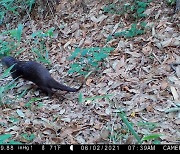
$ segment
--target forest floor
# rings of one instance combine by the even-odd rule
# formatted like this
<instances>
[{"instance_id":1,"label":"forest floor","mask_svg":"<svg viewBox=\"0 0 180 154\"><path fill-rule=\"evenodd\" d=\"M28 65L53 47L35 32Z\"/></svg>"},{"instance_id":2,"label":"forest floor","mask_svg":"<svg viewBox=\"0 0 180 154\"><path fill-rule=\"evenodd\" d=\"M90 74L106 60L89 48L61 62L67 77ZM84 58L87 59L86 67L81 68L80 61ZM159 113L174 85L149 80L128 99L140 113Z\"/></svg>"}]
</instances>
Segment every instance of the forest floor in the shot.
<instances>
[{"instance_id":1,"label":"forest floor","mask_svg":"<svg viewBox=\"0 0 180 154\"><path fill-rule=\"evenodd\" d=\"M72 87L77 87L81 80L78 76L71 76L67 73L70 66L70 62L68 58L76 47L85 48L110 46L115 48L108 57L106 63L99 72L89 76L84 86L79 92L71 93L57 91L54 96L50 98L36 88L31 88L25 96L7 108L0 108L1 115L0 122L4 124L0 128L0 134L12 134L14 140L25 143L80 144L98 143L131 144L137 142L119 115L120 110L123 110L134 129L141 138L150 134L161 134L158 138L161 144L170 143L180 143L180 48L180 42L179 15L173 11L173 8L162 1L152 1L149 5L146 11L147 16L145 20L149 27L144 34L129 38L124 38L120 37L106 42L108 35L130 28L132 21L128 18L128 14L122 16L120 15L107 13L103 15L102 8L109 2L105 0L101 1L87 0L83 3L76 1L69 2L62 0L50 10L46 17L42 18L40 13L31 14L31 17L25 18L18 22L26 25L23 32L23 38L32 31L45 30L55 26L55 37L50 45L48 44L49 55L52 66L50 70L51 75L58 81ZM10 96L14 100L14 93L26 88L31 87L32 83L22 80L20 80L16 89L12 90ZM108 99L102 98L90 100L80 103L78 99L80 92L87 98L96 96L113 95ZM26 50L20 54L19 59L28 60L33 58L29 51L31 47L23 46ZM25 107L25 104L33 98L40 98L41 100L32 103L30 108ZM34 134L35 138L32 140L28 140L21 134ZM143 143L152 143L153 140L148 140ZM9 81L13 79L9 77L5 80ZM11 117L18 120L14 122ZM15 25L17 26L16 22L11 23Z\"/></svg>"}]
</instances>

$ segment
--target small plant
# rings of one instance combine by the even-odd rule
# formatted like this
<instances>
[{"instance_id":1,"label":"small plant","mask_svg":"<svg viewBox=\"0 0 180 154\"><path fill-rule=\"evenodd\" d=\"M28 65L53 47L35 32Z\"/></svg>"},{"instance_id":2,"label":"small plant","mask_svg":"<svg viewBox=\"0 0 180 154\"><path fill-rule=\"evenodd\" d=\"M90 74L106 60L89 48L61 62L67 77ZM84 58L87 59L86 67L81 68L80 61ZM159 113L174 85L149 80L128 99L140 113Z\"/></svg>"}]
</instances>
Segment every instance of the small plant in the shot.
<instances>
[{"instance_id":1,"label":"small plant","mask_svg":"<svg viewBox=\"0 0 180 154\"><path fill-rule=\"evenodd\" d=\"M16 79L13 79L13 80L7 83L8 84L1 85L0 90L0 106L3 105L7 104L11 104L13 102L11 98L9 98L8 93L9 95L9 91L16 87L17 83L16 84ZM11 72L10 71L14 66L13 64L12 66L5 70L0 77L0 81L4 80L6 77L10 76ZM27 90L26 88L25 90L14 96L14 101L22 98L25 94Z\"/></svg>"},{"instance_id":2,"label":"small plant","mask_svg":"<svg viewBox=\"0 0 180 154\"><path fill-rule=\"evenodd\" d=\"M108 36L107 41L109 41L113 38L123 37L127 38L131 38L136 36L144 34L145 32L146 23L145 22L141 22L143 23L140 23L140 25L134 24L132 24L130 29L120 32L115 33L112 35Z\"/></svg>"},{"instance_id":3,"label":"small plant","mask_svg":"<svg viewBox=\"0 0 180 154\"><path fill-rule=\"evenodd\" d=\"M14 16L19 16L21 12L23 12L27 13L26 11L30 12L34 3L35 3L35 0L1 0L0 3L0 26L3 23L4 19L10 17L9 15Z\"/></svg>"},{"instance_id":4,"label":"small plant","mask_svg":"<svg viewBox=\"0 0 180 154\"><path fill-rule=\"evenodd\" d=\"M26 140L30 142L34 140L35 139L35 135L33 134L22 133L24 134L20 135Z\"/></svg>"},{"instance_id":5,"label":"small plant","mask_svg":"<svg viewBox=\"0 0 180 154\"><path fill-rule=\"evenodd\" d=\"M110 4L104 7L103 10L105 13L109 13L123 15L127 13L135 19L137 19L142 18L147 16L144 13L144 12L146 9L148 5L151 0L142 1L136 0L132 1L128 2L130 3L124 3L123 1L119 1L115 3Z\"/></svg>"},{"instance_id":6,"label":"small plant","mask_svg":"<svg viewBox=\"0 0 180 154\"><path fill-rule=\"evenodd\" d=\"M8 104L12 102L13 101L9 98L8 98L7 94L9 91L10 90L14 88L16 86L15 79L11 81L5 85L2 85L0 88L0 105ZM7 69L5 71L0 77L0 80L2 80L8 76L10 75L10 70L14 67L12 66Z\"/></svg>"},{"instance_id":7,"label":"small plant","mask_svg":"<svg viewBox=\"0 0 180 154\"><path fill-rule=\"evenodd\" d=\"M128 2L130 3L125 3L122 1L115 2L118 4L113 3L108 5L103 8L104 12L110 13L114 13L122 15L128 14L128 18L130 19L131 17L131 21L134 21L134 23L132 24L130 29L124 31L118 32L108 36L107 41L109 41L114 38L122 37L129 38L135 37L135 36L144 34L145 32L146 23L144 22L139 23L139 21L138 20L143 18L146 17L146 13L145 15L144 13L148 6L151 1L152 0L139 1L141 0L136 0L132 1Z\"/></svg>"},{"instance_id":8,"label":"small plant","mask_svg":"<svg viewBox=\"0 0 180 154\"><path fill-rule=\"evenodd\" d=\"M176 0L166 0L168 5L172 5L171 6L176 4Z\"/></svg>"},{"instance_id":9,"label":"small plant","mask_svg":"<svg viewBox=\"0 0 180 154\"><path fill-rule=\"evenodd\" d=\"M16 29L9 30L4 32L0 34L0 38L1 37L5 39L0 40L0 57L3 57L5 55L10 55L11 52L17 50L17 49L20 45L23 29L23 25L21 24L20 23ZM8 41L5 40L8 39Z\"/></svg>"},{"instance_id":10,"label":"small plant","mask_svg":"<svg viewBox=\"0 0 180 154\"><path fill-rule=\"evenodd\" d=\"M31 36L31 42L33 42L32 48L32 52L34 52L37 56L37 60L44 63L50 64L49 58L48 51L46 47L46 43L45 43L47 39L53 37L53 35L54 27L51 28L45 32L41 31L41 30L34 32Z\"/></svg>"},{"instance_id":11,"label":"small plant","mask_svg":"<svg viewBox=\"0 0 180 154\"><path fill-rule=\"evenodd\" d=\"M99 47L95 47L93 48L84 49L76 48L75 50L69 58L69 60L75 60L75 62L69 66L71 67L68 72L69 73L79 73L81 75L87 75L89 71L98 70L100 67L101 62L107 58L111 51L115 49L114 48L108 47L101 48Z\"/></svg>"},{"instance_id":12,"label":"small plant","mask_svg":"<svg viewBox=\"0 0 180 154\"><path fill-rule=\"evenodd\" d=\"M0 135L0 144L23 144L20 142L9 139L13 136L10 134L2 134L4 135ZM3 150L2 148L1 150ZM6 150L7 150L7 149L6 148Z\"/></svg>"},{"instance_id":13,"label":"small plant","mask_svg":"<svg viewBox=\"0 0 180 154\"><path fill-rule=\"evenodd\" d=\"M25 104L25 108L26 107L30 109L32 108L32 103L36 102L40 102L39 101L43 99L39 98L31 98L33 99L29 99L31 100L29 101ZM40 103L38 103L38 104L39 104Z\"/></svg>"},{"instance_id":14,"label":"small plant","mask_svg":"<svg viewBox=\"0 0 180 154\"><path fill-rule=\"evenodd\" d=\"M118 14L122 14L123 12L124 11L120 11L118 6L114 3L110 4L104 7L103 10L105 13Z\"/></svg>"},{"instance_id":15,"label":"small plant","mask_svg":"<svg viewBox=\"0 0 180 154\"><path fill-rule=\"evenodd\" d=\"M145 141L152 141L153 144L160 144L159 138L164 135L160 134L147 134L149 135L144 135L144 137L140 140Z\"/></svg>"},{"instance_id":16,"label":"small plant","mask_svg":"<svg viewBox=\"0 0 180 154\"><path fill-rule=\"evenodd\" d=\"M126 125L129 130L133 135L135 137L139 144L141 144L145 141L150 141L154 144L160 144L159 137L163 135L161 134L154 134L150 133L146 135L144 135L141 139L135 130L134 129L132 125L128 120L124 112L122 110L121 112L120 110L119 115L123 121ZM151 131L155 128L156 128L157 125L155 123L145 122L147 123L143 122L139 122L138 125L139 126L149 129Z\"/></svg>"},{"instance_id":17,"label":"small plant","mask_svg":"<svg viewBox=\"0 0 180 154\"><path fill-rule=\"evenodd\" d=\"M50 64L48 52L46 45L47 40L52 38L53 36L53 34L54 28L51 28L45 32L43 32L40 30L33 33L30 38L23 42L24 43L31 47L31 50L34 54L35 52L35 57L37 57L37 61L39 61L45 63ZM4 32L0 34L0 37L5 38L2 40L0 40L0 57L2 57L5 55L11 55L12 50L13 51L16 51L16 55L17 55L24 51L25 49L21 48L23 49L19 50L20 46L22 41L21 42L23 31L23 25L21 24L20 23L16 29L9 30ZM8 41L5 40L8 39Z\"/></svg>"},{"instance_id":18,"label":"small plant","mask_svg":"<svg viewBox=\"0 0 180 154\"><path fill-rule=\"evenodd\" d=\"M19 24L17 28L18 29L13 29L8 31L11 37L14 38L15 42L17 39L18 43L20 43L22 34L23 32L23 25L21 24Z\"/></svg>"},{"instance_id":19,"label":"small plant","mask_svg":"<svg viewBox=\"0 0 180 154\"><path fill-rule=\"evenodd\" d=\"M121 112L120 110L119 115L123 121L126 125L129 130L133 135L136 139L139 144L143 144L142 143L141 139L137 133L134 129L132 125L128 120L124 112L122 110Z\"/></svg>"}]
</instances>

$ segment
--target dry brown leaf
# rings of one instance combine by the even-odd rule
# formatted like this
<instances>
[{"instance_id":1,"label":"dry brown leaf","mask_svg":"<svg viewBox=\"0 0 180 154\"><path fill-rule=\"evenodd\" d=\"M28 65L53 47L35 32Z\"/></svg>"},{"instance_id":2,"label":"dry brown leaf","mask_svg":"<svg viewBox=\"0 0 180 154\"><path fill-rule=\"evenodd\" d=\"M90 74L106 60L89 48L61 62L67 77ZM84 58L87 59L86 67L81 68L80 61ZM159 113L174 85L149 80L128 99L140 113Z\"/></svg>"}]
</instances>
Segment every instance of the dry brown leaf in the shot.
<instances>
[{"instance_id":1,"label":"dry brown leaf","mask_svg":"<svg viewBox=\"0 0 180 154\"><path fill-rule=\"evenodd\" d=\"M89 78L91 79L87 79L86 81L86 85L89 86L90 86L90 85L93 80L94 79Z\"/></svg>"},{"instance_id":2,"label":"dry brown leaf","mask_svg":"<svg viewBox=\"0 0 180 154\"><path fill-rule=\"evenodd\" d=\"M152 48L149 44L148 46L146 46L142 48L142 52L146 55L150 54L152 52Z\"/></svg>"},{"instance_id":3,"label":"dry brown leaf","mask_svg":"<svg viewBox=\"0 0 180 154\"><path fill-rule=\"evenodd\" d=\"M44 128L42 131L43 134L47 135L56 134L56 131L52 128Z\"/></svg>"},{"instance_id":4,"label":"dry brown leaf","mask_svg":"<svg viewBox=\"0 0 180 154\"><path fill-rule=\"evenodd\" d=\"M97 123L99 124L94 124L93 128L94 127L96 129L100 130L101 129L103 124L101 123Z\"/></svg>"},{"instance_id":5,"label":"dry brown leaf","mask_svg":"<svg viewBox=\"0 0 180 154\"><path fill-rule=\"evenodd\" d=\"M164 80L162 81L161 82L161 89L164 90L167 88L168 84L168 82Z\"/></svg>"},{"instance_id":6,"label":"dry brown leaf","mask_svg":"<svg viewBox=\"0 0 180 154\"><path fill-rule=\"evenodd\" d=\"M101 133L102 134L100 134L102 139L107 140L110 134L109 130L107 129L103 129Z\"/></svg>"}]
</instances>

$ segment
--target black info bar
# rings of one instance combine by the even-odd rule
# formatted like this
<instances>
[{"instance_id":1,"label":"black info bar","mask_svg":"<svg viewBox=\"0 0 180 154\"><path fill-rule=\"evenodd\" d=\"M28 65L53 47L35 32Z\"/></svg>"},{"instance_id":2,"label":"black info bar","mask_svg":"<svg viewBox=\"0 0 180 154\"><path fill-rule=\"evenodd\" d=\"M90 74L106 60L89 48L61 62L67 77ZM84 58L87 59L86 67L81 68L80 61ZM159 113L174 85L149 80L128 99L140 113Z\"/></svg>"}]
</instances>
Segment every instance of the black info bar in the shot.
<instances>
[{"instance_id":1,"label":"black info bar","mask_svg":"<svg viewBox=\"0 0 180 154\"><path fill-rule=\"evenodd\" d=\"M173 144L155 145L146 144L138 145L134 144L130 145L126 145L108 144L91 144L75 145L57 144L51 144L53 145L47 144L41 144L43 145L37 144L39 145L34 144L30 145L26 144L12 145L6 144L8 145L0 145L0 151L56 151L69 152L88 151L180 151L180 144Z\"/></svg>"}]
</instances>

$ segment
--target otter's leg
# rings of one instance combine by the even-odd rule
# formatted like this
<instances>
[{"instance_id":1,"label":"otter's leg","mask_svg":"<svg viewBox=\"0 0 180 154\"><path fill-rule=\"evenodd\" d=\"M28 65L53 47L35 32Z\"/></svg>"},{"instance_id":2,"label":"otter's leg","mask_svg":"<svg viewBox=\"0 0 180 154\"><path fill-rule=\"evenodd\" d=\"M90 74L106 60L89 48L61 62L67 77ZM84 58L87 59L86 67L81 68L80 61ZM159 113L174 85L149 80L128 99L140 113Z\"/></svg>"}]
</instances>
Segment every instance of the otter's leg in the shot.
<instances>
[{"instance_id":1,"label":"otter's leg","mask_svg":"<svg viewBox=\"0 0 180 154\"><path fill-rule=\"evenodd\" d=\"M53 95L53 92L51 88L40 86L42 87L38 87L43 91L50 97Z\"/></svg>"}]
</instances>

